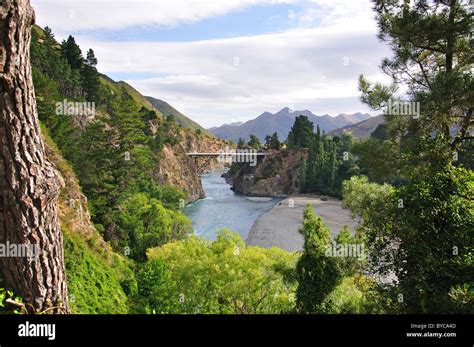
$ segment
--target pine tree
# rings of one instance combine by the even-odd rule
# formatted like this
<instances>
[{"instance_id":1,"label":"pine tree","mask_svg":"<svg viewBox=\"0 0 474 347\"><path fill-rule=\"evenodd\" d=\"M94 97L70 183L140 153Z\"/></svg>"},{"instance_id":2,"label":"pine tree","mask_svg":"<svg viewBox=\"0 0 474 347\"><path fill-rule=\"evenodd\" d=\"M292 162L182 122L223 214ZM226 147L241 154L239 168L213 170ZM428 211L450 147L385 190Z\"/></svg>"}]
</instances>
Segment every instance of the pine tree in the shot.
<instances>
[{"instance_id":1,"label":"pine tree","mask_svg":"<svg viewBox=\"0 0 474 347\"><path fill-rule=\"evenodd\" d=\"M279 150L281 145L281 144L278 138L278 134L275 132L274 132L271 137L270 140L270 146L272 149Z\"/></svg>"},{"instance_id":2,"label":"pine tree","mask_svg":"<svg viewBox=\"0 0 474 347\"><path fill-rule=\"evenodd\" d=\"M61 188L64 184L58 172L48 160L38 121L30 62L30 37L34 14L28 0L10 0L2 2L2 19L0 23L0 50L3 56L8 57L8 63L1 65L2 89L0 102L0 244L8 243L30 247L36 247L36 257L32 252L26 257L0 257L0 275L5 286L23 298L27 311L32 313L47 311L53 313L68 313L69 309L63 251L63 237L59 222L57 201Z\"/></svg>"},{"instance_id":3,"label":"pine tree","mask_svg":"<svg viewBox=\"0 0 474 347\"><path fill-rule=\"evenodd\" d=\"M279 139L278 140L278 135L275 131L271 136L269 135L268 134L265 138L265 148L268 149L272 149L279 150L281 145Z\"/></svg>"},{"instance_id":4,"label":"pine tree","mask_svg":"<svg viewBox=\"0 0 474 347\"><path fill-rule=\"evenodd\" d=\"M96 66L98 63L97 57L96 59L93 49L89 49L87 52L86 57L86 62L85 60L86 65L87 65L91 67L96 67Z\"/></svg>"},{"instance_id":5,"label":"pine tree","mask_svg":"<svg viewBox=\"0 0 474 347\"><path fill-rule=\"evenodd\" d=\"M237 148L241 149L245 148L246 144L245 145L245 141L244 139L240 137L237 144Z\"/></svg>"},{"instance_id":6,"label":"pine tree","mask_svg":"<svg viewBox=\"0 0 474 347\"><path fill-rule=\"evenodd\" d=\"M472 296L473 250L472 224L473 206L472 188L473 176L472 171L454 167L453 157L469 137L468 129L473 123L472 113L474 94L474 81L472 73L472 12L467 2L456 0L443 1L415 1L409 2L387 1L376 1L374 8L379 26L379 38L390 45L393 51L392 58L382 61L382 70L393 80L393 85L372 84L363 77L359 77L359 87L362 93L362 100L374 109L387 109L386 120L388 137L391 145L395 146L395 159L400 164L402 183L381 207L374 204L367 204L362 208L363 230L371 250L369 258L373 272L382 275L392 272L397 278L397 284L384 291L385 295L404 293L404 301L397 306L398 312L427 313L473 310L472 299L466 298L467 307L455 307L452 292L464 287L467 296ZM388 105L399 102L419 103L419 114L392 114ZM407 87L408 100L402 100L395 92L401 83ZM365 184L358 195L362 195L369 184ZM383 264L379 264L379 259L388 259Z\"/></svg>"},{"instance_id":7,"label":"pine tree","mask_svg":"<svg viewBox=\"0 0 474 347\"><path fill-rule=\"evenodd\" d=\"M303 193L307 192L308 189L307 184L307 160L305 159L304 158L299 169L299 184L300 192Z\"/></svg>"},{"instance_id":8,"label":"pine tree","mask_svg":"<svg viewBox=\"0 0 474 347\"><path fill-rule=\"evenodd\" d=\"M301 116L296 117L294 124L291 129L288 138L288 143L290 147L304 148L308 148L311 146L311 142L313 134L313 123L309 121L307 117L303 115L299 115Z\"/></svg>"},{"instance_id":9,"label":"pine tree","mask_svg":"<svg viewBox=\"0 0 474 347\"><path fill-rule=\"evenodd\" d=\"M61 44L62 55L66 58L70 66L74 69L81 69L84 63L84 59L80 47L76 43L74 37L70 35L67 40L63 41Z\"/></svg>"},{"instance_id":10,"label":"pine tree","mask_svg":"<svg viewBox=\"0 0 474 347\"><path fill-rule=\"evenodd\" d=\"M336 161L336 153L335 146L333 142L331 142L331 146L329 155L328 170L327 177L328 175L327 184L327 189L328 187L330 193L332 194L334 193L336 174L337 174L336 170L337 166Z\"/></svg>"},{"instance_id":11,"label":"pine tree","mask_svg":"<svg viewBox=\"0 0 474 347\"><path fill-rule=\"evenodd\" d=\"M400 157L404 159L405 169L427 171L432 168L442 170L446 159L452 158L453 152L457 151L466 138L469 138L468 129L474 122L472 113L473 103L474 78L471 72L472 64L471 46L472 42L471 24L472 20L469 5L458 0L428 2L424 1L415 1L411 4L406 2L378 1L374 7L379 25L379 38L391 46L394 57L382 61L382 71L393 79L394 85L386 86L379 83L372 84L361 75L359 79L359 87L362 92L361 100L373 108L386 110L387 127L391 139L402 144ZM388 112L389 105L400 102L419 103L420 114L395 114ZM421 150L427 146L420 146L420 140L428 139L435 134L447 143L437 151ZM401 82L410 87L407 93L411 97L405 101L394 94ZM454 136L450 136L450 130L457 130ZM425 160L420 162L421 155Z\"/></svg>"},{"instance_id":12,"label":"pine tree","mask_svg":"<svg viewBox=\"0 0 474 347\"><path fill-rule=\"evenodd\" d=\"M261 146L260 142L257 136L253 134L251 134L250 137L250 139L248 143L248 146L256 150L260 150Z\"/></svg>"},{"instance_id":13,"label":"pine tree","mask_svg":"<svg viewBox=\"0 0 474 347\"><path fill-rule=\"evenodd\" d=\"M81 72L82 78L82 86L85 95L88 101L95 102L99 103L100 86L99 75L97 71L96 66L98 62L92 49L88 49L87 56L85 63Z\"/></svg>"},{"instance_id":14,"label":"pine tree","mask_svg":"<svg viewBox=\"0 0 474 347\"><path fill-rule=\"evenodd\" d=\"M271 137L270 135L266 135L265 138L265 146L264 144L265 149L270 149L271 147Z\"/></svg>"}]
</instances>

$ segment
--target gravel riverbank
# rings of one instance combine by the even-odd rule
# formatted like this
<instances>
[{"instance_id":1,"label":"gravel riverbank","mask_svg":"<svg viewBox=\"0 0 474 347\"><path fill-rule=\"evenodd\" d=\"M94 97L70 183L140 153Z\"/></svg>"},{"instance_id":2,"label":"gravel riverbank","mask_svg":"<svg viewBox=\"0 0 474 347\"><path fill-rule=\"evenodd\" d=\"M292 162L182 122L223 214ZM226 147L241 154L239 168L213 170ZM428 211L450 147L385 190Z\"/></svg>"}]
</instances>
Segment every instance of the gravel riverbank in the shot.
<instances>
[{"instance_id":1,"label":"gravel riverbank","mask_svg":"<svg viewBox=\"0 0 474 347\"><path fill-rule=\"evenodd\" d=\"M270 210L259 217L253 225L247 239L247 244L268 248L275 246L291 251L301 251L303 246L303 238L298 231L302 223L304 207L308 204L312 205L316 214L320 216L329 228L333 236L337 235L344 225L348 225L353 232L357 223L351 218L350 212L342 208L340 200L329 198L326 202L315 196L296 195L298 196L291 196L282 201ZM292 199L294 207L289 207Z\"/></svg>"}]
</instances>

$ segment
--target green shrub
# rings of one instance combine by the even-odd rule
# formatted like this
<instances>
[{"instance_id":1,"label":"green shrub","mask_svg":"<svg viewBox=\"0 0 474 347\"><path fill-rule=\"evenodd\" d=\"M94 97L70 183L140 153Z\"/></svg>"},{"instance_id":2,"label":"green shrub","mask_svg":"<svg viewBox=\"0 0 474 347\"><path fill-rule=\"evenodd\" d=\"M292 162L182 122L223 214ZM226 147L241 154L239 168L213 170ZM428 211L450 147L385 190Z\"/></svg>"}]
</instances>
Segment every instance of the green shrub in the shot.
<instances>
[{"instance_id":1,"label":"green shrub","mask_svg":"<svg viewBox=\"0 0 474 347\"><path fill-rule=\"evenodd\" d=\"M69 302L73 313L80 314L124 314L128 312L128 305L126 291L133 291L134 283L133 273L124 260L114 254L111 259L107 259L96 250L90 247L80 236L67 233L64 233L65 257L65 265L66 269L69 294Z\"/></svg>"}]
</instances>

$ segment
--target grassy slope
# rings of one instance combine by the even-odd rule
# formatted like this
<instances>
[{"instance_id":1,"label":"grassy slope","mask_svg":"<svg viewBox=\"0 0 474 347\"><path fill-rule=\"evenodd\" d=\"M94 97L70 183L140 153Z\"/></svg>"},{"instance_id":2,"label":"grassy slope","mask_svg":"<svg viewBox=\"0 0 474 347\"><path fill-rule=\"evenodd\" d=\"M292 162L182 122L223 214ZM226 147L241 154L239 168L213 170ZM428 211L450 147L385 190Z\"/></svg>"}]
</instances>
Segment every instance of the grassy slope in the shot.
<instances>
[{"instance_id":1,"label":"grassy slope","mask_svg":"<svg viewBox=\"0 0 474 347\"><path fill-rule=\"evenodd\" d=\"M202 133L211 136L211 137L216 137L213 135L197 123L190 119L163 100L157 99L152 97L146 96L145 98L157 109L165 116L172 115L174 116L176 120L182 127L187 129L194 130L200 129Z\"/></svg>"},{"instance_id":2,"label":"grassy slope","mask_svg":"<svg viewBox=\"0 0 474 347\"><path fill-rule=\"evenodd\" d=\"M109 90L114 92L114 94L119 94L122 87L131 95L133 99L140 108L144 107L148 109L157 111L158 115L161 116L163 115L153 107L153 106L147 99L131 86L125 82L121 81L117 83L107 76L100 74L100 80L101 84Z\"/></svg>"}]
</instances>

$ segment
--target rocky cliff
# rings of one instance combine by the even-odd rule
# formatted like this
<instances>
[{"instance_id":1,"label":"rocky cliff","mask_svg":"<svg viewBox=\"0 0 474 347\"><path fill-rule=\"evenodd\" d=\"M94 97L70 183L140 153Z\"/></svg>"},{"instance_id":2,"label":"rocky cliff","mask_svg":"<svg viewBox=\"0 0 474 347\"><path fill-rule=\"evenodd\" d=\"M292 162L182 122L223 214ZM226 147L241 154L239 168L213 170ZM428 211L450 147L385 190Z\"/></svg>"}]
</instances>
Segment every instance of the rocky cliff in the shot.
<instances>
[{"instance_id":1,"label":"rocky cliff","mask_svg":"<svg viewBox=\"0 0 474 347\"><path fill-rule=\"evenodd\" d=\"M173 185L188 193L188 202L192 202L199 199L204 198L204 193L199 175L212 170L223 169L224 165L215 159L208 162L201 159L194 159L189 157L186 153L195 152L208 152L217 153L227 145L224 141L205 135L198 135L191 131L184 129L180 132L183 140L174 146L166 145L163 149L160 157L160 161L155 170L154 175L155 180L160 184L166 184Z\"/></svg>"},{"instance_id":2,"label":"rocky cliff","mask_svg":"<svg viewBox=\"0 0 474 347\"><path fill-rule=\"evenodd\" d=\"M223 169L224 165L220 163L215 159L210 161L199 159L195 159L188 157L187 153L192 152L209 152L216 153L229 144L201 130L199 134L194 130L181 125L179 132L180 139L178 144L174 145L166 144L160 154L160 160L154 170L153 175L157 183L176 186L186 192L188 196L188 202L192 202L200 198L204 198L204 194L199 175L212 170ZM158 119L150 122L150 129L153 134L157 132L160 125L166 117L162 112L153 105L143 96L131 86L123 82L116 82L104 75L101 75L101 81L104 85L112 94L117 95L125 92L132 97L136 105L156 112ZM87 115L87 112L79 112L71 115L71 119L74 124L81 129L83 129L96 118L105 117L110 117L104 110L99 109L95 111L96 117ZM181 114L180 119L185 120L189 123L193 122Z\"/></svg>"},{"instance_id":3,"label":"rocky cliff","mask_svg":"<svg viewBox=\"0 0 474 347\"><path fill-rule=\"evenodd\" d=\"M254 196L277 196L295 194L300 193L300 183L299 178L301 165L308 155L307 149L284 149L279 151L271 150L266 152L266 156L259 160L257 166L252 166L247 163L239 164L233 164L229 172L224 175L226 181L232 185L234 191L245 195Z\"/></svg>"}]
</instances>

